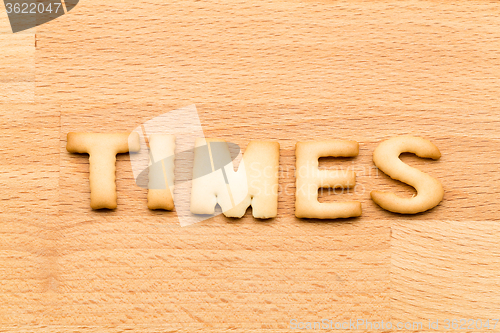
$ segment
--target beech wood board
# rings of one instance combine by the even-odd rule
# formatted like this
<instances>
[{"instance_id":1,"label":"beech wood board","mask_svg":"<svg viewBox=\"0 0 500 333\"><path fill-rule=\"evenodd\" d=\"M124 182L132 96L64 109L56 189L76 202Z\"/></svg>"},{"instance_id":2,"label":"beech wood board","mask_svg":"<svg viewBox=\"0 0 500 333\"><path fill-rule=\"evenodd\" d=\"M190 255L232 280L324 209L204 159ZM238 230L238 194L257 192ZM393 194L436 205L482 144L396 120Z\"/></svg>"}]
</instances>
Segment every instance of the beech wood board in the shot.
<instances>
[{"instance_id":1,"label":"beech wood board","mask_svg":"<svg viewBox=\"0 0 500 333\"><path fill-rule=\"evenodd\" d=\"M487 320L500 318L500 172L500 7L493 1L281 1L108 1L82 0L70 13L38 27L12 35L3 3L0 7L0 155L0 332L119 332L130 330L145 332L289 332L290 320L305 321L362 319L395 323L466 318ZM274 140L280 143L280 189L278 218L263 221L252 218L250 208L241 220L219 216L188 227L180 227L175 212L148 211L145 190L135 185L127 154L117 156L118 209L111 211L92 211L89 205L88 156L66 152L66 134L71 131L109 132L130 131L152 117L195 103L206 137L224 138L245 148L251 140ZM294 215L294 144L300 140L354 139L360 143L360 155L352 159L323 159L320 166L350 168L357 172L358 191L340 195L321 195L320 201L361 200L363 212L361 218L325 221L296 219ZM382 140L401 134L419 135L437 144L443 156L438 162L404 154L402 160L441 180L445 190L444 201L430 212L404 217L383 210L370 201L370 190L391 190L410 197L414 189L391 179L373 167L372 152Z\"/></svg>"}]
</instances>

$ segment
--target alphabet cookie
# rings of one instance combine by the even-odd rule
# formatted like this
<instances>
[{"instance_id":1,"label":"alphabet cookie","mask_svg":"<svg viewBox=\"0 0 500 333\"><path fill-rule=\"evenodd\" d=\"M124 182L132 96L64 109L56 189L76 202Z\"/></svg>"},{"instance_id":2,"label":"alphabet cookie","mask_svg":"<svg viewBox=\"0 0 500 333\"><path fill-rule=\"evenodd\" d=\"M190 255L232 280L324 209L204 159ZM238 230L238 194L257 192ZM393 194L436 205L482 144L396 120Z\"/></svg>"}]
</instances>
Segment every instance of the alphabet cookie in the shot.
<instances>
[{"instance_id":1,"label":"alphabet cookie","mask_svg":"<svg viewBox=\"0 0 500 333\"><path fill-rule=\"evenodd\" d=\"M237 171L234 170L227 144L222 140L201 138L196 140L191 199L191 213L196 214L213 214L217 202L221 207L224 215L228 217L242 217L245 213L247 208L252 204L252 213L254 217L264 219L275 217L277 213L278 189L279 143L269 141L251 141L248 145ZM204 171L207 167L210 169L208 173Z\"/></svg>"},{"instance_id":2,"label":"alphabet cookie","mask_svg":"<svg viewBox=\"0 0 500 333\"><path fill-rule=\"evenodd\" d=\"M298 142L296 145L296 192L295 215L299 218L310 218L329 219L355 217L361 215L361 203L356 201L349 201L329 203L322 203L318 202L318 189L327 187L334 188L342 187L343 188L355 186L356 176L353 171L319 170L319 158L328 156L339 157L350 157L357 156L359 152L359 145L356 141L334 140L329 141L309 142Z\"/></svg>"},{"instance_id":3,"label":"alphabet cookie","mask_svg":"<svg viewBox=\"0 0 500 333\"><path fill-rule=\"evenodd\" d=\"M152 134L149 136L150 162L149 171L148 194L147 198L148 202L148 208L153 210L157 209L172 210L174 207L173 195L174 183L174 162L175 138L173 135L161 134Z\"/></svg>"},{"instance_id":4,"label":"alphabet cookie","mask_svg":"<svg viewBox=\"0 0 500 333\"><path fill-rule=\"evenodd\" d=\"M392 178L401 181L414 187L417 191L417 195L411 198L404 198L390 192L376 191L371 191L371 197L373 201L383 208L392 212L404 214L414 214L428 210L438 205L444 197L444 191L440 182L436 179L423 172L404 163L399 159L399 155L404 152L410 152L415 154L420 157L426 158L439 159L441 155L440 151L434 144L427 140L419 137L407 136L398 136L380 143L373 153L373 161L377 167Z\"/></svg>"},{"instance_id":5,"label":"alphabet cookie","mask_svg":"<svg viewBox=\"0 0 500 333\"><path fill-rule=\"evenodd\" d=\"M111 134L95 133L80 133L70 132L67 136L67 151L71 153L89 153L89 175L91 194L91 201L90 205L92 209L103 209L101 208L115 209L117 205L116 201L117 199L115 178L116 168L115 164L117 153L137 152L140 148L139 135L136 133L115 133ZM131 138L129 146L129 134Z\"/></svg>"}]
</instances>

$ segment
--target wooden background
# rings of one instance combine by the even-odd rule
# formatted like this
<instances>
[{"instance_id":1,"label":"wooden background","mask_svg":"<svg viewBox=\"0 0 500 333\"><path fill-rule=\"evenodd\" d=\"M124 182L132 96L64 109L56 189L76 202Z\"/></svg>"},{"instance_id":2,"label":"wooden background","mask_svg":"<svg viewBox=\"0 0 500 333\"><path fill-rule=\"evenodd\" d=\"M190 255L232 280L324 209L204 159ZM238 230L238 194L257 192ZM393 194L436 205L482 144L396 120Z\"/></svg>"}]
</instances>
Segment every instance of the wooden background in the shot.
<instances>
[{"instance_id":1,"label":"wooden background","mask_svg":"<svg viewBox=\"0 0 500 333\"><path fill-rule=\"evenodd\" d=\"M500 192L500 53L500 10L497 2L377 1L372 2L316 0L300 1L108 1L82 0L72 12L50 23L12 35L2 2L0 6L0 211L0 332L117 332L134 329L143 332L287 332L291 318L303 321L364 319L403 322L423 321L425 332L428 320L500 318L500 230L498 209ZM67 131L128 132L144 121L171 110L195 103L207 137L222 137L244 147L253 139L278 140L281 146L279 216L269 222L252 219L250 209L240 221L220 216L182 229L174 212L152 212L146 208L146 191L135 186L127 154L117 157L118 208L111 212L96 212L89 209L88 156L67 153L65 149ZM340 196L322 194L320 201L354 198L363 202L363 217L341 221L298 220L294 216L294 145L298 140L353 139L360 143L360 155L353 159L321 161L323 167L350 167L358 172L358 191ZM403 160L440 179L445 189L445 200L432 211L414 216L401 216L382 210L369 199L370 189L391 189L410 196L413 190L375 171L370 155L381 140L401 134L415 134L432 140L443 153L439 162L403 156Z\"/></svg>"}]
</instances>

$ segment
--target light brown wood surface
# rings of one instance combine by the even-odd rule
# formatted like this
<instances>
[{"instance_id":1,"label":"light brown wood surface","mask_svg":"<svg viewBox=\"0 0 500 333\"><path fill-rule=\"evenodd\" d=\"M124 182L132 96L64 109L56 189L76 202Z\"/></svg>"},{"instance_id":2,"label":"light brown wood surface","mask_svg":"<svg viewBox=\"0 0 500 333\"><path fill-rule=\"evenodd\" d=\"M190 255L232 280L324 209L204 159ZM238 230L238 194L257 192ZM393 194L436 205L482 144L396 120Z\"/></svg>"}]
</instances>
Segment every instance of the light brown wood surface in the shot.
<instances>
[{"instance_id":1,"label":"light brown wood surface","mask_svg":"<svg viewBox=\"0 0 500 333\"><path fill-rule=\"evenodd\" d=\"M4 8L0 5L0 119L2 148L0 155L0 332L118 332L129 330L144 332L290 332L290 319L302 321L365 319L374 321L423 322L426 332L428 319L500 319L500 230L498 209L500 202L500 10L497 2L377 1L372 2L315 0L301 1L108 1L82 0L72 12L52 22L18 34L11 34ZM222 137L243 147L256 138L280 141L280 190L278 218L268 221L255 220L250 211L239 221L221 216L181 229L174 212L152 212L146 208L146 190L135 186L127 154L117 156L118 209L102 213L89 210L88 157L65 152L68 131L128 132L150 118L189 104L196 104L206 137ZM353 198L362 201L362 218L335 221L301 220L294 218L294 145L298 140L349 139L360 142L360 155L353 159L325 159L320 166L353 168L360 189L352 194L321 196L322 202ZM376 172L371 159L374 148L385 138L407 133L428 138L440 148L443 157L435 162L404 154L402 160L440 179L445 189L444 201L431 211L413 216L400 216L380 209L369 198L370 189L389 189L411 197L413 189Z\"/></svg>"}]
</instances>

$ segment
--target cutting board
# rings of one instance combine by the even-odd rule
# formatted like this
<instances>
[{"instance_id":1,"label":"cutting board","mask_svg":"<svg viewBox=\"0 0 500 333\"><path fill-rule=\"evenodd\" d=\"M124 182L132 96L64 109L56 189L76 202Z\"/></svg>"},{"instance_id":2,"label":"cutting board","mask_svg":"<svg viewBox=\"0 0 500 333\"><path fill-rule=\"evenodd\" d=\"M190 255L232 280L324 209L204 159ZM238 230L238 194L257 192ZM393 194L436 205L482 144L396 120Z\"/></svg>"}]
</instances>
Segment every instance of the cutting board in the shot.
<instances>
[{"instance_id":1,"label":"cutting board","mask_svg":"<svg viewBox=\"0 0 500 333\"><path fill-rule=\"evenodd\" d=\"M438 321L438 331L448 331L446 321L469 319L474 325L500 317L500 229L498 213L500 189L500 133L500 16L497 2L380 1L190 1L108 1L82 0L70 13L41 26L12 35L3 4L0 8L0 106L2 141L0 165L0 332L119 332L130 329L145 332L292 332L294 324L330 320L333 324L359 320L392 323L391 331L429 330L429 320ZM118 209L111 211L91 211L87 154L70 154L65 149L67 132L127 132L158 115L195 103L205 136L226 139L245 148L251 140L272 140L280 143L280 183L278 216L270 220L253 219L250 208L242 219L230 219L220 215L188 227L180 227L176 212L150 211L146 205L147 190L136 186L127 153L117 156ZM321 158L320 167L350 169L357 173L357 190L347 193L321 193L320 202L360 200L363 212L360 218L322 221L294 218L295 142L330 139L356 140L360 145L360 155L351 159ZM370 190L391 190L403 196L413 196L414 190L377 170L372 161L373 151L381 141L405 133L430 139L443 153L435 162L404 153L401 160L441 180L446 193L441 204L428 212L406 216L386 212L370 200ZM352 331L371 331L370 327L360 326Z\"/></svg>"}]
</instances>

